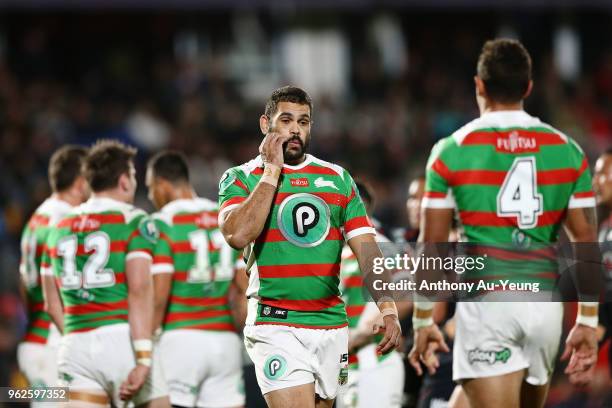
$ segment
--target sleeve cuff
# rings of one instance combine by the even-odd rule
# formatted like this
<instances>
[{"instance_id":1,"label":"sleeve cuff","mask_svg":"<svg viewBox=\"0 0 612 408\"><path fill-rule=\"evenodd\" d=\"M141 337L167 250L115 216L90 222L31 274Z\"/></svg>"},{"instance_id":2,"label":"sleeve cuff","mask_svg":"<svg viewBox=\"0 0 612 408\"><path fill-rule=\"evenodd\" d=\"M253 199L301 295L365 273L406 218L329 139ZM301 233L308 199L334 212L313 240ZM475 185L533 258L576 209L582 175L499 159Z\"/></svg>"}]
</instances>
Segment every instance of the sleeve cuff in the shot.
<instances>
[{"instance_id":1,"label":"sleeve cuff","mask_svg":"<svg viewBox=\"0 0 612 408\"><path fill-rule=\"evenodd\" d=\"M170 274L174 272L174 267L172 264L166 263L160 263L156 264L151 265L151 272L153 275L158 274L168 273Z\"/></svg>"},{"instance_id":2,"label":"sleeve cuff","mask_svg":"<svg viewBox=\"0 0 612 408\"><path fill-rule=\"evenodd\" d=\"M241 204L231 204L221 209L218 214L218 223L221 224L222 217L226 212L234 209L240 205Z\"/></svg>"},{"instance_id":3,"label":"sleeve cuff","mask_svg":"<svg viewBox=\"0 0 612 408\"><path fill-rule=\"evenodd\" d=\"M126 262L130 260L139 258L146 259L152 261L152 256L148 252L139 250L135 250L128 253L125 258Z\"/></svg>"},{"instance_id":4,"label":"sleeve cuff","mask_svg":"<svg viewBox=\"0 0 612 408\"><path fill-rule=\"evenodd\" d=\"M355 237L360 235L369 234L376 235L376 230L372 227L361 227L352 230L345 234L345 238L347 241Z\"/></svg>"},{"instance_id":5,"label":"sleeve cuff","mask_svg":"<svg viewBox=\"0 0 612 408\"><path fill-rule=\"evenodd\" d=\"M41 266L40 271L41 276L53 276L53 271L51 267L42 267Z\"/></svg>"},{"instance_id":6,"label":"sleeve cuff","mask_svg":"<svg viewBox=\"0 0 612 408\"><path fill-rule=\"evenodd\" d=\"M594 207L596 206L596 202L595 197L591 196L587 197L576 197L573 194L570 198L568 205L568 208L579 208Z\"/></svg>"},{"instance_id":7,"label":"sleeve cuff","mask_svg":"<svg viewBox=\"0 0 612 408\"><path fill-rule=\"evenodd\" d=\"M422 208L441 209L452 209L456 208L456 203L453 195L452 190L449 189L446 196L440 197L436 194L435 196L425 196L422 201Z\"/></svg>"}]
</instances>

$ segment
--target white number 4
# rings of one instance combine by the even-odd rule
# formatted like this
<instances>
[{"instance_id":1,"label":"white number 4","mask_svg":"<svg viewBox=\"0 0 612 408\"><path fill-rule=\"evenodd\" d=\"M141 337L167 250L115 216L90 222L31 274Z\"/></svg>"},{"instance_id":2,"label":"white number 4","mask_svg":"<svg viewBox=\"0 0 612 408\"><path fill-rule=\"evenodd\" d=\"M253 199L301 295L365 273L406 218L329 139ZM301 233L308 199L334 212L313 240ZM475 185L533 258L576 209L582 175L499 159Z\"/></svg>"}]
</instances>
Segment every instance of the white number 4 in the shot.
<instances>
[{"instance_id":1,"label":"white number 4","mask_svg":"<svg viewBox=\"0 0 612 408\"><path fill-rule=\"evenodd\" d=\"M517 217L518 227L522 229L529 229L537 226L538 218L543 212L543 200L542 195L537 192L537 174L535 156L516 158L505 178L502 186L497 196L497 215L500 217Z\"/></svg>"}]
</instances>

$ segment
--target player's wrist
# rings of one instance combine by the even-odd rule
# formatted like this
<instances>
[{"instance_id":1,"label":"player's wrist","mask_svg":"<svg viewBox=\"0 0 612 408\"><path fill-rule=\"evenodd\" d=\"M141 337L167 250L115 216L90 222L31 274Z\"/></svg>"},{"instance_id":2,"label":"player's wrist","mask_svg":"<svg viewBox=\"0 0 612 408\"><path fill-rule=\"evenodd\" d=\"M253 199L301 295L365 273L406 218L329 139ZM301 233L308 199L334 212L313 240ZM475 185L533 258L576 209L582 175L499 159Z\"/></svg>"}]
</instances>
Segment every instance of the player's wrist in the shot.
<instances>
[{"instance_id":1,"label":"player's wrist","mask_svg":"<svg viewBox=\"0 0 612 408\"><path fill-rule=\"evenodd\" d=\"M270 184L274 187L278 187L278 180L280 176L282 168L281 166L269 162L265 162L264 167L263 174L259 182Z\"/></svg>"},{"instance_id":2,"label":"player's wrist","mask_svg":"<svg viewBox=\"0 0 612 408\"><path fill-rule=\"evenodd\" d=\"M598 302L579 302L578 308L578 312L576 320L576 325L580 325L596 329L598 324Z\"/></svg>"},{"instance_id":3,"label":"player's wrist","mask_svg":"<svg viewBox=\"0 0 612 408\"><path fill-rule=\"evenodd\" d=\"M413 312L412 321L413 329L416 330L421 328L430 326L434 324L433 317L433 309L434 303L430 301L424 297L417 294L415 296L415 307Z\"/></svg>"},{"instance_id":4,"label":"player's wrist","mask_svg":"<svg viewBox=\"0 0 612 408\"><path fill-rule=\"evenodd\" d=\"M152 359L153 343L151 339L136 339L132 341L132 345L134 352L136 360L136 364L143 366L150 367L152 363Z\"/></svg>"}]
</instances>

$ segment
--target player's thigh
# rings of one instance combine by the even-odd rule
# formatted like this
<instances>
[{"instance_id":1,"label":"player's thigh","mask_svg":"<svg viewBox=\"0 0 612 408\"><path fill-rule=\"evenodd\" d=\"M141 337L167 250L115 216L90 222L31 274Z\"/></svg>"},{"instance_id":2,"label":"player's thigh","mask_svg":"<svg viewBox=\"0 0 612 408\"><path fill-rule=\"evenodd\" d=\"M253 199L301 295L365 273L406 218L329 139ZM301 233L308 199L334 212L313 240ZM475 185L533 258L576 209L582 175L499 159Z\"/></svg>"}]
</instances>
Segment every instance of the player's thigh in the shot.
<instances>
[{"instance_id":1,"label":"player's thigh","mask_svg":"<svg viewBox=\"0 0 612 408\"><path fill-rule=\"evenodd\" d=\"M264 397L269 408L315 408L315 402L314 383L311 383L280 389L266 393Z\"/></svg>"},{"instance_id":2,"label":"player's thigh","mask_svg":"<svg viewBox=\"0 0 612 408\"><path fill-rule=\"evenodd\" d=\"M521 408L543 408L546 401L549 387L549 384L541 385L534 385L524 382L521 391Z\"/></svg>"},{"instance_id":3,"label":"player's thigh","mask_svg":"<svg viewBox=\"0 0 612 408\"><path fill-rule=\"evenodd\" d=\"M524 322L529 320L530 311L523 303L475 302L462 302L457 305L456 315L456 335L453 347L453 381L459 381L469 379L495 377L523 370L529 366L529 357L524 348L525 331Z\"/></svg>"},{"instance_id":4,"label":"player's thigh","mask_svg":"<svg viewBox=\"0 0 612 408\"><path fill-rule=\"evenodd\" d=\"M168 330L162 335L158 346L164 374L168 388L171 402L175 405L189 407L195 406L198 396L200 385L203 381L208 367L208 359L212 357L212 352L202 331L196 330L179 330Z\"/></svg>"},{"instance_id":5,"label":"player's thigh","mask_svg":"<svg viewBox=\"0 0 612 408\"><path fill-rule=\"evenodd\" d=\"M136 408L171 408L171 404L169 399L168 396L162 396L164 397L159 397L141 404L137 405Z\"/></svg>"},{"instance_id":6,"label":"player's thigh","mask_svg":"<svg viewBox=\"0 0 612 408\"><path fill-rule=\"evenodd\" d=\"M29 342L24 342L18 345L17 354L17 360L20 369L27 379L30 385L36 387L49 387L56 386L58 377L57 368L57 347L44 344Z\"/></svg>"},{"instance_id":7,"label":"player's thigh","mask_svg":"<svg viewBox=\"0 0 612 408\"><path fill-rule=\"evenodd\" d=\"M448 404L448 408L470 408L469 402L465 393L461 385L457 385L454 389L449 399Z\"/></svg>"},{"instance_id":8,"label":"player's thigh","mask_svg":"<svg viewBox=\"0 0 612 408\"><path fill-rule=\"evenodd\" d=\"M315 379L315 392L318 397L325 400L331 400L335 399L345 385L348 379L348 327L343 328L322 330L302 329L296 329L299 335L303 335L305 338L309 337L312 345L310 349L313 354L316 361L314 369Z\"/></svg>"},{"instance_id":9,"label":"player's thigh","mask_svg":"<svg viewBox=\"0 0 612 408\"><path fill-rule=\"evenodd\" d=\"M236 333L207 331L203 333L203 339L202 344L208 353L207 372L200 389L196 406L204 408L225 408L242 407L245 403L244 382L242 368L242 346L240 338Z\"/></svg>"},{"instance_id":10,"label":"player's thigh","mask_svg":"<svg viewBox=\"0 0 612 408\"><path fill-rule=\"evenodd\" d=\"M399 354L395 351L374 366L370 367L359 367L358 396L358 407L365 408L375 406L382 406L390 408L399 408L401 404L404 380L404 367ZM375 357L375 345L368 346Z\"/></svg>"},{"instance_id":11,"label":"player's thigh","mask_svg":"<svg viewBox=\"0 0 612 408\"><path fill-rule=\"evenodd\" d=\"M498 376L463 380L462 387L465 392L471 408L520 408L521 397L521 389L525 375L525 370L522 370Z\"/></svg>"},{"instance_id":12,"label":"player's thigh","mask_svg":"<svg viewBox=\"0 0 612 408\"><path fill-rule=\"evenodd\" d=\"M254 364L257 381L263 395L286 388L290 390L279 394L284 396L293 392L302 392L301 385L311 384L315 382L314 352L310 349L311 338L297 338L301 335L291 328L286 326L266 325L257 326L247 325L244 329L244 344L249 355ZM314 390L311 401L314 405Z\"/></svg>"},{"instance_id":13,"label":"player's thigh","mask_svg":"<svg viewBox=\"0 0 612 408\"><path fill-rule=\"evenodd\" d=\"M91 389L92 390L82 389L83 390L70 392L69 397L71 400L60 406L63 408L104 408L111 407L110 398L106 394L102 394L99 390Z\"/></svg>"}]
</instances>

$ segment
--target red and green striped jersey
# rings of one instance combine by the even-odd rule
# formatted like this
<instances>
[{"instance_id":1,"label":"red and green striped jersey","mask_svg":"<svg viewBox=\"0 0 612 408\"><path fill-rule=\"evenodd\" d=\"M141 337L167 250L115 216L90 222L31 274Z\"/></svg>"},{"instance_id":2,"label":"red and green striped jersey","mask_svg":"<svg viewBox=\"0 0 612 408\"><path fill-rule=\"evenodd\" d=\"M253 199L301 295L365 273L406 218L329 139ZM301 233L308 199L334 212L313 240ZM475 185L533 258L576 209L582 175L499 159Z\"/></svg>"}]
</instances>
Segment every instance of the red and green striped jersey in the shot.
<instances>
[{"instance_id":1,"label":"red and green striped jersey","mask_svg":"<svg viewBox=\"0 0 612 408\"><path fill-rule=\"evenodd\" d=\"M500 245L507 249L542 251L544 255L531 263L532 268L516 268L517 257L505 250L494 252L495 272L507 277L520 277L519 280L532 279L550 285L557 273L556 263L546 256L549 245L557 241L558 231L568 208L591 207L595 205L590 173L584 153L574 141L559 131L522 111L500 111L485 114L461 128L452 135L438 142L433 149L427 166L425 195L423 206L429 208L456 208L467 242L488 245ZM476 271L470 271L469 278L479 278Z\"/></svg>"},{"instance_id":2,"label":"red and green striped jersey","mask_svg":"<svg viewBox=\"0 0 612 408\"><path fill-rule=\"evenodd\" d=\"M28 322L24 342L47 343L51 329L55 332L49 316L44 310L44 302L40 274L41 268L49 266L42 263L43 256L46 246L47 239L51 230L55 224L73 208L69 203L51 196L41 204L36 210L24 228L21 238L21 256L19 269L22 281L26 290Z\"/></svg>"},{"instance_id":3,"label":"red and green striped jersey","mask_svg":"<svg viewBox=\"0 0 612 408\"><path fill-rule=\"evenodd\" d=\"M233 279L238 253L228 245L218 227L218 210L216 202L201 198L174 200L152 216L161 235L154 251L152 274L172 273L172 284L163 325L163 330L184 329L194 329L224 331L234 331L235 329L228 299L229 289Z\"/></svg>"},{"instance_id":4,"label":"red and green striped jersey","mask_svg":"<svg viewBox=\"0 0 612 408\"><path fill-rule=\"evenodd\" d=\"M128 291L126 279L126 264L128 260L136 258L152 259L152 254L158 238L158 233L153 222L144 211L138 209L129 204L108 198L93 197L85 203L77 207L59 222L49 237L48 244L51 261L51 268L43 273L55 276L64 306L64 317L65 333L87 331L103 326L128 322Z\"/></svg>"},{"instance_id":5,"label":"red and green striped jersey","mask_svg":"<svg viewBox=\"0 0 612 408\"><path fill-rule=\"evenodd\" d=\"M359 235L375 233L353 180L347 171L341 167L318 159L307 154L305 161L297 166L284 165L272 207L262 232L251 246L249 265L254 261L251 267L247 295L250 299L247 324L274 324L312 328L331 328L347 326L346 310L338 289L341 253L345 241ZM219 191L220 213L231 210L245 201L256 186L263 172L263 161L258 157L248 163L228 170L221 179Z\"/></svg>"}]
</instances>

